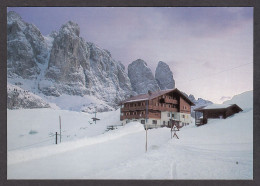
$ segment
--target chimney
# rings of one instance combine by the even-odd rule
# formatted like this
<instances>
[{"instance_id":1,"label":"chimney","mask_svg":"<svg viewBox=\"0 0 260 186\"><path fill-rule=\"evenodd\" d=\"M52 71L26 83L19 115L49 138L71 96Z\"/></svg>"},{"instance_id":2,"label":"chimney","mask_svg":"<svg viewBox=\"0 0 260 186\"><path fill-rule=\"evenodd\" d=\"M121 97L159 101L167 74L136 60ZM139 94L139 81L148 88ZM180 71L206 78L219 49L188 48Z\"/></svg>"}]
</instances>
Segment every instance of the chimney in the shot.
<instances>
[{"instance_id":1,"label":"chimney","mask_svg":"<svg viewBox=\"0 0 260 186\"><path fill-rule=\"evenodd\" d=\"M152 91L150 90L148 90L149 97L150 96L152 95Z\"/></svg>"}]
</instances>

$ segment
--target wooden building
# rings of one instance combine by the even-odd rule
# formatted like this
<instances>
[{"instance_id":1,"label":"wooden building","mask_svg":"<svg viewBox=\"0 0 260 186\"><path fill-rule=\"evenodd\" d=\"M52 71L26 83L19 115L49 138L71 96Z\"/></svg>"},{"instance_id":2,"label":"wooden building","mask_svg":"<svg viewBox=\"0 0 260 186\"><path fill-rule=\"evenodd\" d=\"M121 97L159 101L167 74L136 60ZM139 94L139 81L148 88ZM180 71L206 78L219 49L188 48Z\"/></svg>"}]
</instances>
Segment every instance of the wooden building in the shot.
<instances>
[{"instance_id":1,"label":"wooden building","mask_svg":"<svg viewBox=\"0 0 260 186\"><path fill-rule=\"evenodd\" d=\"M223 104L221 105L215 104L210 105L205 107L201 107L196 109L194 109L195 113L195 117L196 123L197 126L202 125L207 123L209 118L215 118L225 119L228 117L233 115L238 112L243 111L238 105L234 104L227 105ZM202 117L198 118L197 116L199 115L198 112L202 113Z\"/></svg>"},{"instance_id":2,"label":"wooden building","mask_svg":"<svg viewBox=\"0 0 260 186\"><path fill-rule=\"evenodd\" d=\"M149 128L159 127L166 126L170 126L172 120L179 121L180 125L188 125L191 121L191 108L194 104L180 91L176 87L175 89L163 90L155 92L150 92L146 94L136 95L138 96L131 97L127 99L121 103L121 108L120 119L123 125L131 121L139 121L140 123L148 125Z\"/></svg>"}]
</instances>

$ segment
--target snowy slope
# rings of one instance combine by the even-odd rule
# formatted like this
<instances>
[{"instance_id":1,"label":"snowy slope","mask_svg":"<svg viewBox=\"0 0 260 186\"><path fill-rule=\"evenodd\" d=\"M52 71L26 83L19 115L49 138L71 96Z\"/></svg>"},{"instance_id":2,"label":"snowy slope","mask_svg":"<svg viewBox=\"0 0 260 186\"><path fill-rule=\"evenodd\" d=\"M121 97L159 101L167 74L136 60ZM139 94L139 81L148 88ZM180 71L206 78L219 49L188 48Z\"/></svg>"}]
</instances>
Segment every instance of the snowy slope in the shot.
<instances>
[{"instance_id":1,"label":"snowy slope","mask_svg":"<svg viewBox=\"0 0 260 186\"><path fill-rule=\"evenodd\" d=\"M15 145L21 145L21 140L15 140L14 134L22 134L28 133L23 137L31 140L33 136L28 134L31 129L30 125L25 129L20 123L32 122L24 117L29 116L29 110L8 110L8 153L8 179L253 179L253 110L250 102L253 97L247 96L253 93L248 91L248 93L236 96L230 101L236 101L236 104L247 102L247 109L226 119L215 119L209 120L207 125L199 127L192 125L182 128L178 133L179 139L175 138L171 139L169 128L161 128L148 130L148 152L145 154L145 131L142 124L138 123L131 123L121 127L116 130L103 133L106 125L115 124L119 121L119 111L98 114L101 119L97 125L88 125L86 123L92 115L68 111L45 109L42 115L35 108L33 111L34 115L40 120L34 119L34 130L38 131L36 135L45 134L41 136L43 137L48 134L50 128L53 127L53 131L58 130L58 115L61 115L64 127L64 135L69 128L68 134L76 134L77 137L65 140L62 144L55 145L51 143L28 148L22 148L14 150ZM80 135L80 127L89 127ZM13 134L9 131L15 131Z\"/></svg>"},{"instance_id":2,"label":"snowy slope","mask_svg":"<svg viewBox=\"0 0 260 186\"><path fill-rule=\"evenodd\" d=\"M12 151L18 149L36 148L35 147L50 145L55 143L55 138L54 134L60 131L59 126L59 116L61 117L62 131L62 142L68 141L75 140L85 137L86 138L94 136L99 135L105 132L107 125L119 125L119 110L110 112L97 113L96 117L100 119L95 125L91 118L95 116L94 114L83 113L71 111L64 110L46 109L33 109L11 110L7 110L7 131L8 135L7 140L8 151ZM112 114L115 117L111 117Z\"/></svg>"},{"instance_id":3,"label":"snowy slope","mask_svg":"<svg viewBox=\"0 0 260 186\"><path fill-rule=\"evenodd\" d=\"M246 92L245 92L241 94L233 96L232 99L227 101L223 102L223 104L236 104L240 107L245 111L249 111L249 110L253 109L253 91L248 91Z\"/></svg>"},{"instance_id":4,"label":"snowy slope","mask_svg":"<svg viewBox=\"0 0 260 186\"><path fill-rule=\"evenodd\" d=\"M10 109L30 108L48 108L51 106L46 102L42 99L42 98L38 96L15 85L9 84L8 82L7 87L7 95L8 93L7 100L7 108Z\"/></svg>"}]
</instances>

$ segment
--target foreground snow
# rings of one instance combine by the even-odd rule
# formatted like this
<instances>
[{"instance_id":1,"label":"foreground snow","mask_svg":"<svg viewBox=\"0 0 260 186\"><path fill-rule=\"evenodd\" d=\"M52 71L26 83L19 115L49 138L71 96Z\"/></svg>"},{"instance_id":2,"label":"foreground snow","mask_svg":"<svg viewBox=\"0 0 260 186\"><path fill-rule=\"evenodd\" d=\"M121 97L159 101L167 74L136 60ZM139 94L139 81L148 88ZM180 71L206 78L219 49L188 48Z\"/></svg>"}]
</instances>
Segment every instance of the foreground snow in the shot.
<instances>
[{"instance_id":1,"label":"foreground snow","mask_svg":"<svg viewBox=\"0 0 260 186\"><path fill-rule=\"evenodd\" d=\"M190 126L181 129L178 133L180 139L170 138L170 132L168 128L164 128L148 130L148 152L145 154L145 131L140 123L132 123L113 131L91 137L49 146L11 151L8 152L8 179L252 179L253 171L253 157L252 120L248 120L249 116L252 116L252 111L239 114L233 117L223 120L211 120L208 125L200 127ZM246 123L247 128L243 127Z\"/></svg>"},{"instance_id":2,"label":"foreground snow","mask_svg":"<svg viewBox=\"0 0 260 186\"><path fill-rule=\"evenodd\" d=\"M145 152L145 131L142 124L138 123L130 123L125 126L120 127L116 130L105 132L106 126L113 124L119 124L119 110L100 114L97 115L102 119L95 124L90 125L88 122L93 115L89 114L58 110L46 109L40 109L8 111L8 179L253 179L253 111L251 103L241 106L244 111L226 119L221 119L209 120L208 124L200 127L192 125L184 127L177 133L180 139L172 138L171 140L170 129L166 128L161 128L148 130L148 153ZM62 143L55 145L52 137L50 142L39 143L26 147L21 147L31 142L39 140L47 135L52 131L58 131L58 115L62 116L63 132L64 134ZM38 132L29 134L31 129ZM67 139L65 135L71 135ZM238 106L240 101L237 101Z\"/></svg>"}]
</instances>

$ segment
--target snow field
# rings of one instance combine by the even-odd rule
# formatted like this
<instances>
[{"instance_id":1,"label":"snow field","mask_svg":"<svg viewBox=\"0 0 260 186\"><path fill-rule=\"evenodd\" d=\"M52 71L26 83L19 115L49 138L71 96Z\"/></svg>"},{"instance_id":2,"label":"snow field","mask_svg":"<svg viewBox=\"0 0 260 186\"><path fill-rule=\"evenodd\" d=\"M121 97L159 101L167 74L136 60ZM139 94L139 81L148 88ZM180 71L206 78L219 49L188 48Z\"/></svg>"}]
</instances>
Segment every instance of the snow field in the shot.
<instances>
[{"instance_id":1,"label":"snow field","mask_svg":"<svg viewBox=\"0 0 260 186\"><path fill-rule=\"evenodd\" d=\"M59 116L61 116L62 142L74 140L85 137L90 137L98 135L104 133L106 129L107 125L119 125L119 110L106 113L98 113L97 116L100 120L95 125L91 118L94 117L94 114L83 113L71 111L61 110L56 110L47 108L45 109L33 109L11 110L7 110L7 134L8 132L7 141L8 151L12 151L14 150L55 144L55 132L60 132L59 123ZM31 130L35 133L30 134ZM59 141L59 135L58 137L58 143Z\"/></svg>"},{"instance_id":2,"label":"snow field","mask_svg":"<svg viewBox=\"0 0 260 186\"><path fill-rule=\"evenodd\" d=\"M179 139L175 138L171 139L169 128L161 128L148 130L148 153L145 152L145 131L142 124L138 123L130 123L115 130L104 133L107 125L115 124L119 124L120 110L103 113L98 113L97 117L101 119L96 125L87 123L94 114L81 113L70 111L47 109L17 110L8 111L8 179L193 179L242 179L253 180L253 111L252 106L249 101L241 107L245 110L226 119L209 119L208 124L198 127L191 125L183 127L177 133ZM64 139L62 143L57 145L48 143L44 144L38 144L34 146L14 150L10 149L25 144L31 141L45 137L51 132L59 129L58 120L60 114L62 118ZM243 95L243 99L249 98L251 100L252 90L248 96ZM33 129L39 133L31 134L27 133ZM236 104L240 105L239 97L235 97ZM65 138L66 134L74 137ZM243 100L241 102L247 102Z\"/></svg>"}]
</instances>

